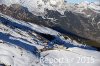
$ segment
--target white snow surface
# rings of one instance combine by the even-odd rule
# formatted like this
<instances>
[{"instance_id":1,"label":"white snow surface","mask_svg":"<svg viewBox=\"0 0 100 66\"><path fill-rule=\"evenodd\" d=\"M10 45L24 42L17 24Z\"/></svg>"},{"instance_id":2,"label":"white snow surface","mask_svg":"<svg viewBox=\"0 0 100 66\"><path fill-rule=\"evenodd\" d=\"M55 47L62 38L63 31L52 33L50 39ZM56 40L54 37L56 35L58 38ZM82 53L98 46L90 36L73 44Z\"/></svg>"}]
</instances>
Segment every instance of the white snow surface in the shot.
<instances>
[{"instance_id":1,"label":"white snow surface","mask_svg":"<svg viewBox=\"0 0 100 66\"><path fill-rule=\"evenodd\" d=\"M0 14L0 63L3 63L7 65L16 66L99 66L100 64L100 52L95 50L79 48L79 46L83 46L79 44L75 41L72 42L71 39L66 40L61 37L61 39L59 37L59 41L60 40L64 40L65 42L70 44L71 42L71 46L73 43L73 47L68 47L68 49L66 49L66 47L54 49L42 51L43 52L41 52L37 50L45 48L44 47L44 43L37 38L39 38L37 34L33 32L36 31L40 33L48 34L56 36L59 35L59 32L58 32L46 27L40 26L30 23L27 22L27 23L23 21L20 21L15 19L2 14ZM40 56L39 57L37 52L40 52ZM3 21L3 18L7 19ZM29 31L29 30L33 30L34 31ZM8 25L5 25L7 24L8 22ZM27 28L27 29L24 28L28 27ZM31 34L28 33L30 32ZM6 24L4 24L5 22Z\"/></svg>"},{"instance_id":2,"label":"white snow surface","mask_svg":"<svg viewBox=\"0 0 100 66\"><path fill-rule=\"evenodd\" d=\"M46 63L52 66L99 66L100 64L100 58L99 57L100 53L93 51L85 50L78 48L70 48L67 50L52 50L46 51L42 53L43 59L42 60L46 61L42 63ZM96 55L97 54L99 55Z\"/></svg>"},{"instance_id":3,"label":"white snow surface","mask_svg":"<svg viewBox=\"0 0 100 66\"><path fill-rule=\"evenodd\" d=\"M36 65L37 58L29 52L28 52L21 48L13 45L9 45L4 43L0 43L0 63L1 63L11 66L9 65L14 66L32 66L34 62L34 65Z\"/></svg>"},{"instance_id":4,"label":"white snow surface","mask_svg":"<svg viewBox=\"0 0 100 66\"><path fill-rule=\"evenodd\" d=\"M35 14L36 13L40 14L44 13L45 9L54 10L58 10L56 11L62 12L62 8L65 8L64 4L64 0L0 0L0 4L5 4L9 6L12 4L20 4L28 8L29 10L30 11L34 13Z\"/></svg>"},{"instance_id":5,"label":"white snow surface","mask_svg":"<svg viewBox=\"0 0 100 66\"><path fill-rule=\"evenodd\" d=\"M94 10L100 10L100 5L98 5L98 3L92 2L92 3L87 2L87 1L83 2L78 5L79 8L87 9L87 8L94 9ZM100 3L99 4L100 4Z\"/></svg>"},{"instance_id":6,"label":"white snow surface","mask_svg":"<svg viewBox=\"0 0 100 66\"><path fill-rule=\"evenodd\" d=\"M0 4L5 4L9 6L12 4L19 4L23 6L28 8L29 11L36 15L38 15L42 16L46 14L46 10L45 12L46 9L53 10L60 12L62 14L64 14L65 11L68 10L79 12L80 12L85 9L89 8L94 10L95 12L99 12L100 14L100 4L97 0L97 2L88 3L90 2L84 1L76 5L71 4L66 2L63 0L0 0Z\"/></svg>"}]
</instances>

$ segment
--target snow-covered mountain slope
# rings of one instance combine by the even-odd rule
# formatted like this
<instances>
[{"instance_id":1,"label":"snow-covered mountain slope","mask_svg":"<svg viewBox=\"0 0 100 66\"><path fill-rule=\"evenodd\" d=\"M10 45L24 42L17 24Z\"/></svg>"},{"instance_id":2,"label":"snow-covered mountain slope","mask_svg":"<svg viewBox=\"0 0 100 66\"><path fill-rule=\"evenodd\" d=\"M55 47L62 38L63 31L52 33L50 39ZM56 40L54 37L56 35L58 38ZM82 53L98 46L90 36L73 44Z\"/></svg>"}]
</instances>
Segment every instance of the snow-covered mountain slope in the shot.
<instances>
[{"instance_id":1,"label":"snow-covered mountain slope","mask_svg":"<svg viewBox=\"0 0 100 66\"><path fill-rule=\"evenodd\" d=\"M29 22L20 21L15 19L2 14L0 14L0 64L2 64L14 66L64 66L68 65L69 66L99 66L100 64L100 60L99 55L100 57L100 52L96 51L94 47L93 49L92 47L80 44L75 41L70 39L71 38L65 39L63 35L58 32L46 27L41 26L33 24ZM52 40L50 40L46 39L48 38ZM64 62L65 61L67 62Z\"/></svg>"},{"instance_id":2,"label":"snow-covered mountain slope","mask_svg":"<svg viewBox=\"0 0 100 66\"><path fill-rule=\"evenodd\" d=\"M9 6L12 4L19 4L23 6L28 8L28 10L36 15L42 15L42 16L46 13L46 9L53 10L60 12L62 14L64 14L65 11L68 10L79 12L81 12L85 9L89 8L94 10L95 12L99 12L100 14L100 3L98 2L99 1L90 3L86 1L82 1L84 2L77 4L73 4L75 5L67 3L67 1L63 0L0 0L0 4L5 4Z\"/></svg>"},{"instance_id":3,"label":"snow-covered mountain slope","mask_svg":"<svg viewBox=\"0 0 100 66\"><path fill-rule=\"evenodd\" d=\"M28 66L37 65L36 62L37 62L37 58L29 52L24 50L24 49L21 48L15 45L11 45L10 43L7 43L1 40L0 41L0 64L6 64L4 65L11 66L9 65L14 66ZM33 60L34 58L34 62ZM34 63L34 64L33 65L33 63Z\"/></svg>"},{"instance_id":4,"label":"snow-covered mountain slope","mask_svg":"<svg viewBox=\"0 0 100 66\"><path fill-rule=\"evenodd\" d=\"M100 13L100 3L98 2L99 3L94 2L90 3L86 1L85 2L81 2L81 3L76 5L77 8L75 9L81 12L83 12L83 10L91 9L92 10L95 12Z\"/></svg>"},{"instance_id":5,"label":"snow-covered mountain slope","mask_svg":"<svg viewBox=\"0 0 100 66\"><path fill-rule=\"evenodd\" d=\"M98 10L98 11L95 9L90 8L87 6L91 4L84 2L82 3L84 4L77 4L78 5L70 4L67 3L63 6L67 8L63 8L67 11L65 11L59 7L57 6L58 8L64 12L63 16L61 13L62 12L60 12L54 8L54 10L50 9L52 8L46 7L47 8L49 9L46 9L41 7L40 11L41 11L41 9L45 10L44 14L46 15L38 16L35 15L38 13L39 14L41 13L37 11L36 10L40 8L31 9L31 10L35 10L37 12L36 14L34 11L34 13L29 11L29 10L27 10L31 8L28 8L28 6L23 7L25 5L13 4L9 6L3 5L5 4L1 5L0 6L0 12L7 15L17 19L19 20L23 20L27 22L30 22L41 25L48 27L49 27L65 34L69 34L68 33L72 34L77 35L76 37L77 39L77 36L83 38L93 40L92 44L93 42L92 46L99 47L100 47L100 46L98 46L100 43L100 38L99 34L100 30L99 26L100 28L99 21L100 23L100 18L99 7ZM86 9L84 3L85 4L86 3L87 7ZM98 8L99 6L98 4L95 4ZM85 40L86 41L80 41L85 43L87 41ZM43 6L44 7L47 5L45 4ZM94 41L96 41L96 45L95 43ZM46 1L48 2L50 0ZM24 4L26 2L25 0ZM51 5L49 5L50 7L51 7ZM80 5L80 6L79 8L78 6ZM56 7L54 6L52 6L52 7ZM85 7L81 7L81 6L83 6ZM90 41L89 44L91 44Z\"/></svg>"},{"instance_id":6,"label":"snow-covered mountain slope","mask_svg":"<svg viewBox=\"0 0 100 66\"><path fill-rule=\"evenodd\" d=\"M19 4L28 8L29 10L30 11L34 13L34 14L38 13L37 14L41 13L40 14L44 13L45 9L56 10L63 13L65 9L65 5L64 7L65 3L64 5L64 0L0 0L1 5L2 4L5 4L9 6L12 4Z\"/></svg>"},{"instance_id":7,"label":"snow-covered mountain slope","mask_svg":"<svg viewBox=\"0 0 100 66\"><path fill-rule=\"evenodd\" d=\"M94 55L94 53L99 54L97 52L93 52L85 50L84 50L77 48L72 48L71 50L71 48L67 50L51 50L43 52L42 53L42 54L44 58L42 60L46 61L43 63L47 63L52 66L99 66L100 62L99 55L97 56L98 55ZM80 53L77 53L78 50ZM84 53L85 52L87 53Z\"/></svg>"}]
</instances>

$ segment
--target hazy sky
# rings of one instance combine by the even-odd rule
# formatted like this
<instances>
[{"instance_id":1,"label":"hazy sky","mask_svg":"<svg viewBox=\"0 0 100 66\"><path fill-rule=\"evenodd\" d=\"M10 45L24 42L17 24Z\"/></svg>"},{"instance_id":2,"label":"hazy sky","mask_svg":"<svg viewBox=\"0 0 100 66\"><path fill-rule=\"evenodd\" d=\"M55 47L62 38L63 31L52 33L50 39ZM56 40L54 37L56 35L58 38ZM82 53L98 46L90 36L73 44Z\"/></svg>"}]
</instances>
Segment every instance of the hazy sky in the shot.
<instances>
[{"instance_id":1,"label":"hazy sky","mask_svg":"<svg viewBox=\"0 0 100 66\"><path fill-rule=\"evenodd\" d=\"M72 3L79 3L85 1L91 2L100 1L100 0L66 0L67 2Z\"/></svg>"}]
</instances>

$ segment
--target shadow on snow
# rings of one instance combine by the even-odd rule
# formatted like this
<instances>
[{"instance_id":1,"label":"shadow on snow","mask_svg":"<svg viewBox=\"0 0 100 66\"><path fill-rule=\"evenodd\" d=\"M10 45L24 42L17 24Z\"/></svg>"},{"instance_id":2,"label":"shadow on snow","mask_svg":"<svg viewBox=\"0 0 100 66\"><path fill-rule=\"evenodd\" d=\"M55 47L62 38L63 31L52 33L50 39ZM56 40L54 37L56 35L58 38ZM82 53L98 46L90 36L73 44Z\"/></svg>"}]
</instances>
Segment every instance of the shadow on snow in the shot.
<instances>
[{"instance_id":1,"label":"shadow on snow","mask_svg":"<svg viewBox=\"0 0 100 66\"><path fill-rule=\"evenodd\" d=\"M1 32L0 33L0 39L6 42L8 42L12 44L16 45L22 48L31 52L37 56L38 53L39 55L38 50L35 46L32 46L26 43L20 42L22 41L10 39L10 37L13 37L11 35L5 34Z\"/></svg>"}]
</instances>

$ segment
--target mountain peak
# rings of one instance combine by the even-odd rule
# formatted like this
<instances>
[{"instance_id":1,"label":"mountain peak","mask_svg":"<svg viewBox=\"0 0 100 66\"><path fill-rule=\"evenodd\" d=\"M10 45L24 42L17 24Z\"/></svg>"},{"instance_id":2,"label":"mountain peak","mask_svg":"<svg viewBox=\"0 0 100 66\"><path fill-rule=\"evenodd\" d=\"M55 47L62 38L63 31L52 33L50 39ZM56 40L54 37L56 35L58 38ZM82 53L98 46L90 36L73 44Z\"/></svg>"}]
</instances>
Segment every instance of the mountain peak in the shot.
<instances>
[{"instance_id":1,"label":"mountain peak","mask_svg":"<svg viewBox=\"0 0 100 66\"><path fill-rule=\"evenodd\" d=\"M28 11L40 13L44 13L44 11L45 9L56 10L60 12L61 12L64 7L65 7L64 4L65 3L64 0L0 0L0 4L5 4L9 6L9 5L14 4L19 4L28 8L30 10ZM34 5L34 6L33 7L33 5Z\"/></svg>"}]
</instances>

